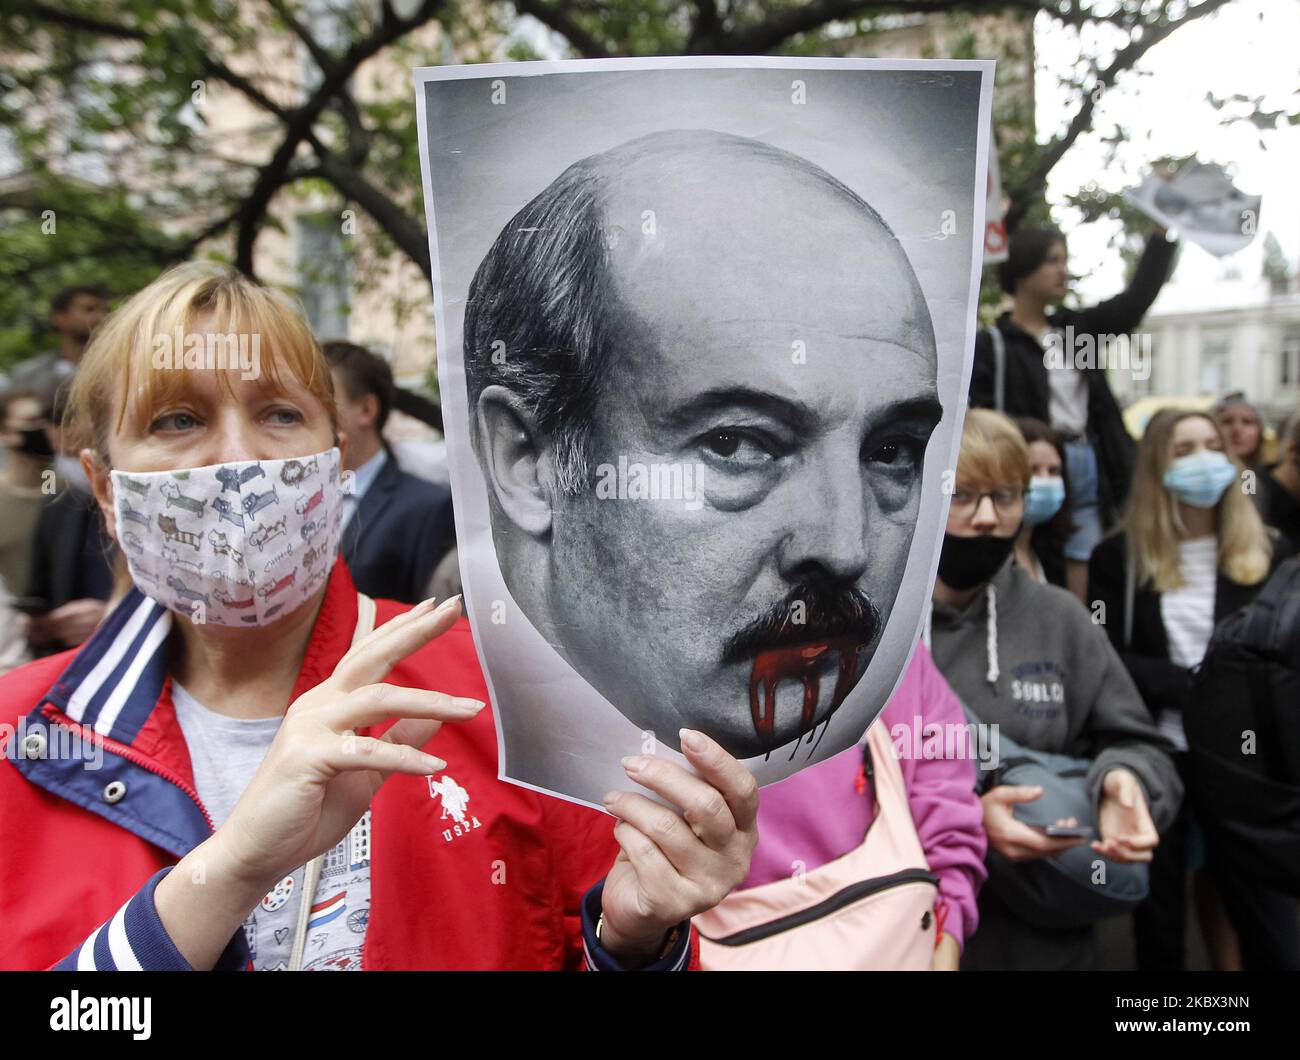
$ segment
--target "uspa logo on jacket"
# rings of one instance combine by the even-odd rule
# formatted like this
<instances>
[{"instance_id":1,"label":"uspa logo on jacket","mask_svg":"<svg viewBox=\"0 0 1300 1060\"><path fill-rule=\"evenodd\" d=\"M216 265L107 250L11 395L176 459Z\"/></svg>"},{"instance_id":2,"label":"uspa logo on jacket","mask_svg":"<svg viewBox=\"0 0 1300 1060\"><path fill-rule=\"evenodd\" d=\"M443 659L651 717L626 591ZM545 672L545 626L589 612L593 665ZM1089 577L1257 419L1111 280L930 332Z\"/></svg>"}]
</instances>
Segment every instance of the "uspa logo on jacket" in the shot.
<instances>
[{"instance_id":1,"label":"uspa logo on jacket","mask_svg":"<svg viewBox=\"0 0 1300 1060\"><path fill-rule=\"evenodd\" d=\"M427 776L430 798L441 800L441 813L440 820L451 820L451 825L441 830L443 836L447 843L482 826L479 819L468 811L469 793L449 775L443 774L439 780L431 776Z\"/></svg>"}]
</instances>

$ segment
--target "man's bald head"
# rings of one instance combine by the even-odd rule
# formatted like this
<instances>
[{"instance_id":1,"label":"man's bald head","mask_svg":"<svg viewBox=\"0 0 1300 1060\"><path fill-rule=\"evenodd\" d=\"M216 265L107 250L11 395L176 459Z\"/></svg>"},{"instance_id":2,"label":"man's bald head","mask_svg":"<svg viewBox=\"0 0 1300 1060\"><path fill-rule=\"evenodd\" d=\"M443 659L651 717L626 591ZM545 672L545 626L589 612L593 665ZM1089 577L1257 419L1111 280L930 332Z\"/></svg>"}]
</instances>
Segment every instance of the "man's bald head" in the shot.
<instances>
[{"instance_id":1,"label":"man's bald head","mask_svg":"<svg viewBox=\"0 0 1300 1060\"><path fill-rule=\"evenodd\" d=\"M771 320L776 333L793 329L810 341L873 340L934 361L934 332L917 279L897 239L878 213L846 185L806 159L757 140L706 130L678 130L649 134L573 164L507 223L474 275L467 303L464 333L465 367L471 408L484 388L498 384L517 394L552 445L557 484L564 493L579 493L588 482L588 435L602 384L611 377L610 353L651 336L705 350L743 341L726 329L729 322Z\"/></svg>"}]
</instances>

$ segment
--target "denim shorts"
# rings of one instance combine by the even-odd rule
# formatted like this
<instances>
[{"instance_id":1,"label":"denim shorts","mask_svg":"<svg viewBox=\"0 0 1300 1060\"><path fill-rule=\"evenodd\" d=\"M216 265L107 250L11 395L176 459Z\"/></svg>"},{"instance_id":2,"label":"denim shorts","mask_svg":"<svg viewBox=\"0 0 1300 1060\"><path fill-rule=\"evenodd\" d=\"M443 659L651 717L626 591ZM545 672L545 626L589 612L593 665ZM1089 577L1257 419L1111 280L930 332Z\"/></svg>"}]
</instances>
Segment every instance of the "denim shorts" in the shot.
<instances>
[{"instance_id":1,"label":"denim shorts","mask_svg":"<svg viewBox=\"0 0 1300 1060\"><path fill-rule=\"evenodd\" d=\"M1086 442L1065 442L1066 469L1069 480L1071 515L1076 528L1063 546L1066 559L1086 562L1103 535L1099 503L1099 475L1097 458L1092 445Z\"/></svg>"}]
</instances>

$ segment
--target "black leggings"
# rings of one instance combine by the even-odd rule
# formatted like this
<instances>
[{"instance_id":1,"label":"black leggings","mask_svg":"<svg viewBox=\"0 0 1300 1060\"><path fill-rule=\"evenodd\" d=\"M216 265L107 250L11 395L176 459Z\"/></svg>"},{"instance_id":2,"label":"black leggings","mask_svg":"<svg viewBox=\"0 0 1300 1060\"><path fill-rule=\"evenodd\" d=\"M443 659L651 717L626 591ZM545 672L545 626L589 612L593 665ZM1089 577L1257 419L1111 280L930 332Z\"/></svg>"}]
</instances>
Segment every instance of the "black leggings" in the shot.
<instances>
[{"instance_id":1,"label":"black leggings","mask_svg":"<svg viewBox=\"0 0 1300 1060\"><path fill-rule=\"evenodd\" d=\"M1185 795L1175 818L1161 835L1150 866L1148 897L1133 914L1137 969L1141 971L1183 970L1185 966L1186 878L1188 838L1190 830L1187 759L1186 753L1174 753L1173 759L1185 787Z\"/></svg>"}]
</instances>

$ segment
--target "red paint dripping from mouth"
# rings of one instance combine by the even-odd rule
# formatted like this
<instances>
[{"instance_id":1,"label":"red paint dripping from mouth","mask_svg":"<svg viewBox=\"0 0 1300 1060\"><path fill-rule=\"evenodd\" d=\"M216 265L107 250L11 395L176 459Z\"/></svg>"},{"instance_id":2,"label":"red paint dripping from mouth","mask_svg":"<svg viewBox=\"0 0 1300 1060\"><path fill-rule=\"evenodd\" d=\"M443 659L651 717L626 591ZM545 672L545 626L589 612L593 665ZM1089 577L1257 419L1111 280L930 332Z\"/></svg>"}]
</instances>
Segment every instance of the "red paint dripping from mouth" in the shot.
<instances>
[{"instance_id":1,"label":"red paint dripping from mouth","mask_svg":"<svg viewBox=\"0 0 1300 1060\"><path fill-rule=\"evenodd\" d=\"M770 751L775 739L776 692L782 680L791 679L801 681L803 688L800 734L813 728L815 714L820 695L819 662L828 651L840 652L838 674L827 717L839 707L853 686L861 642L854 637L842 637L829 640L762 650L756 655L751 672L749 691L752 720L757 734Z\"/></svg>"}]
</instances>

